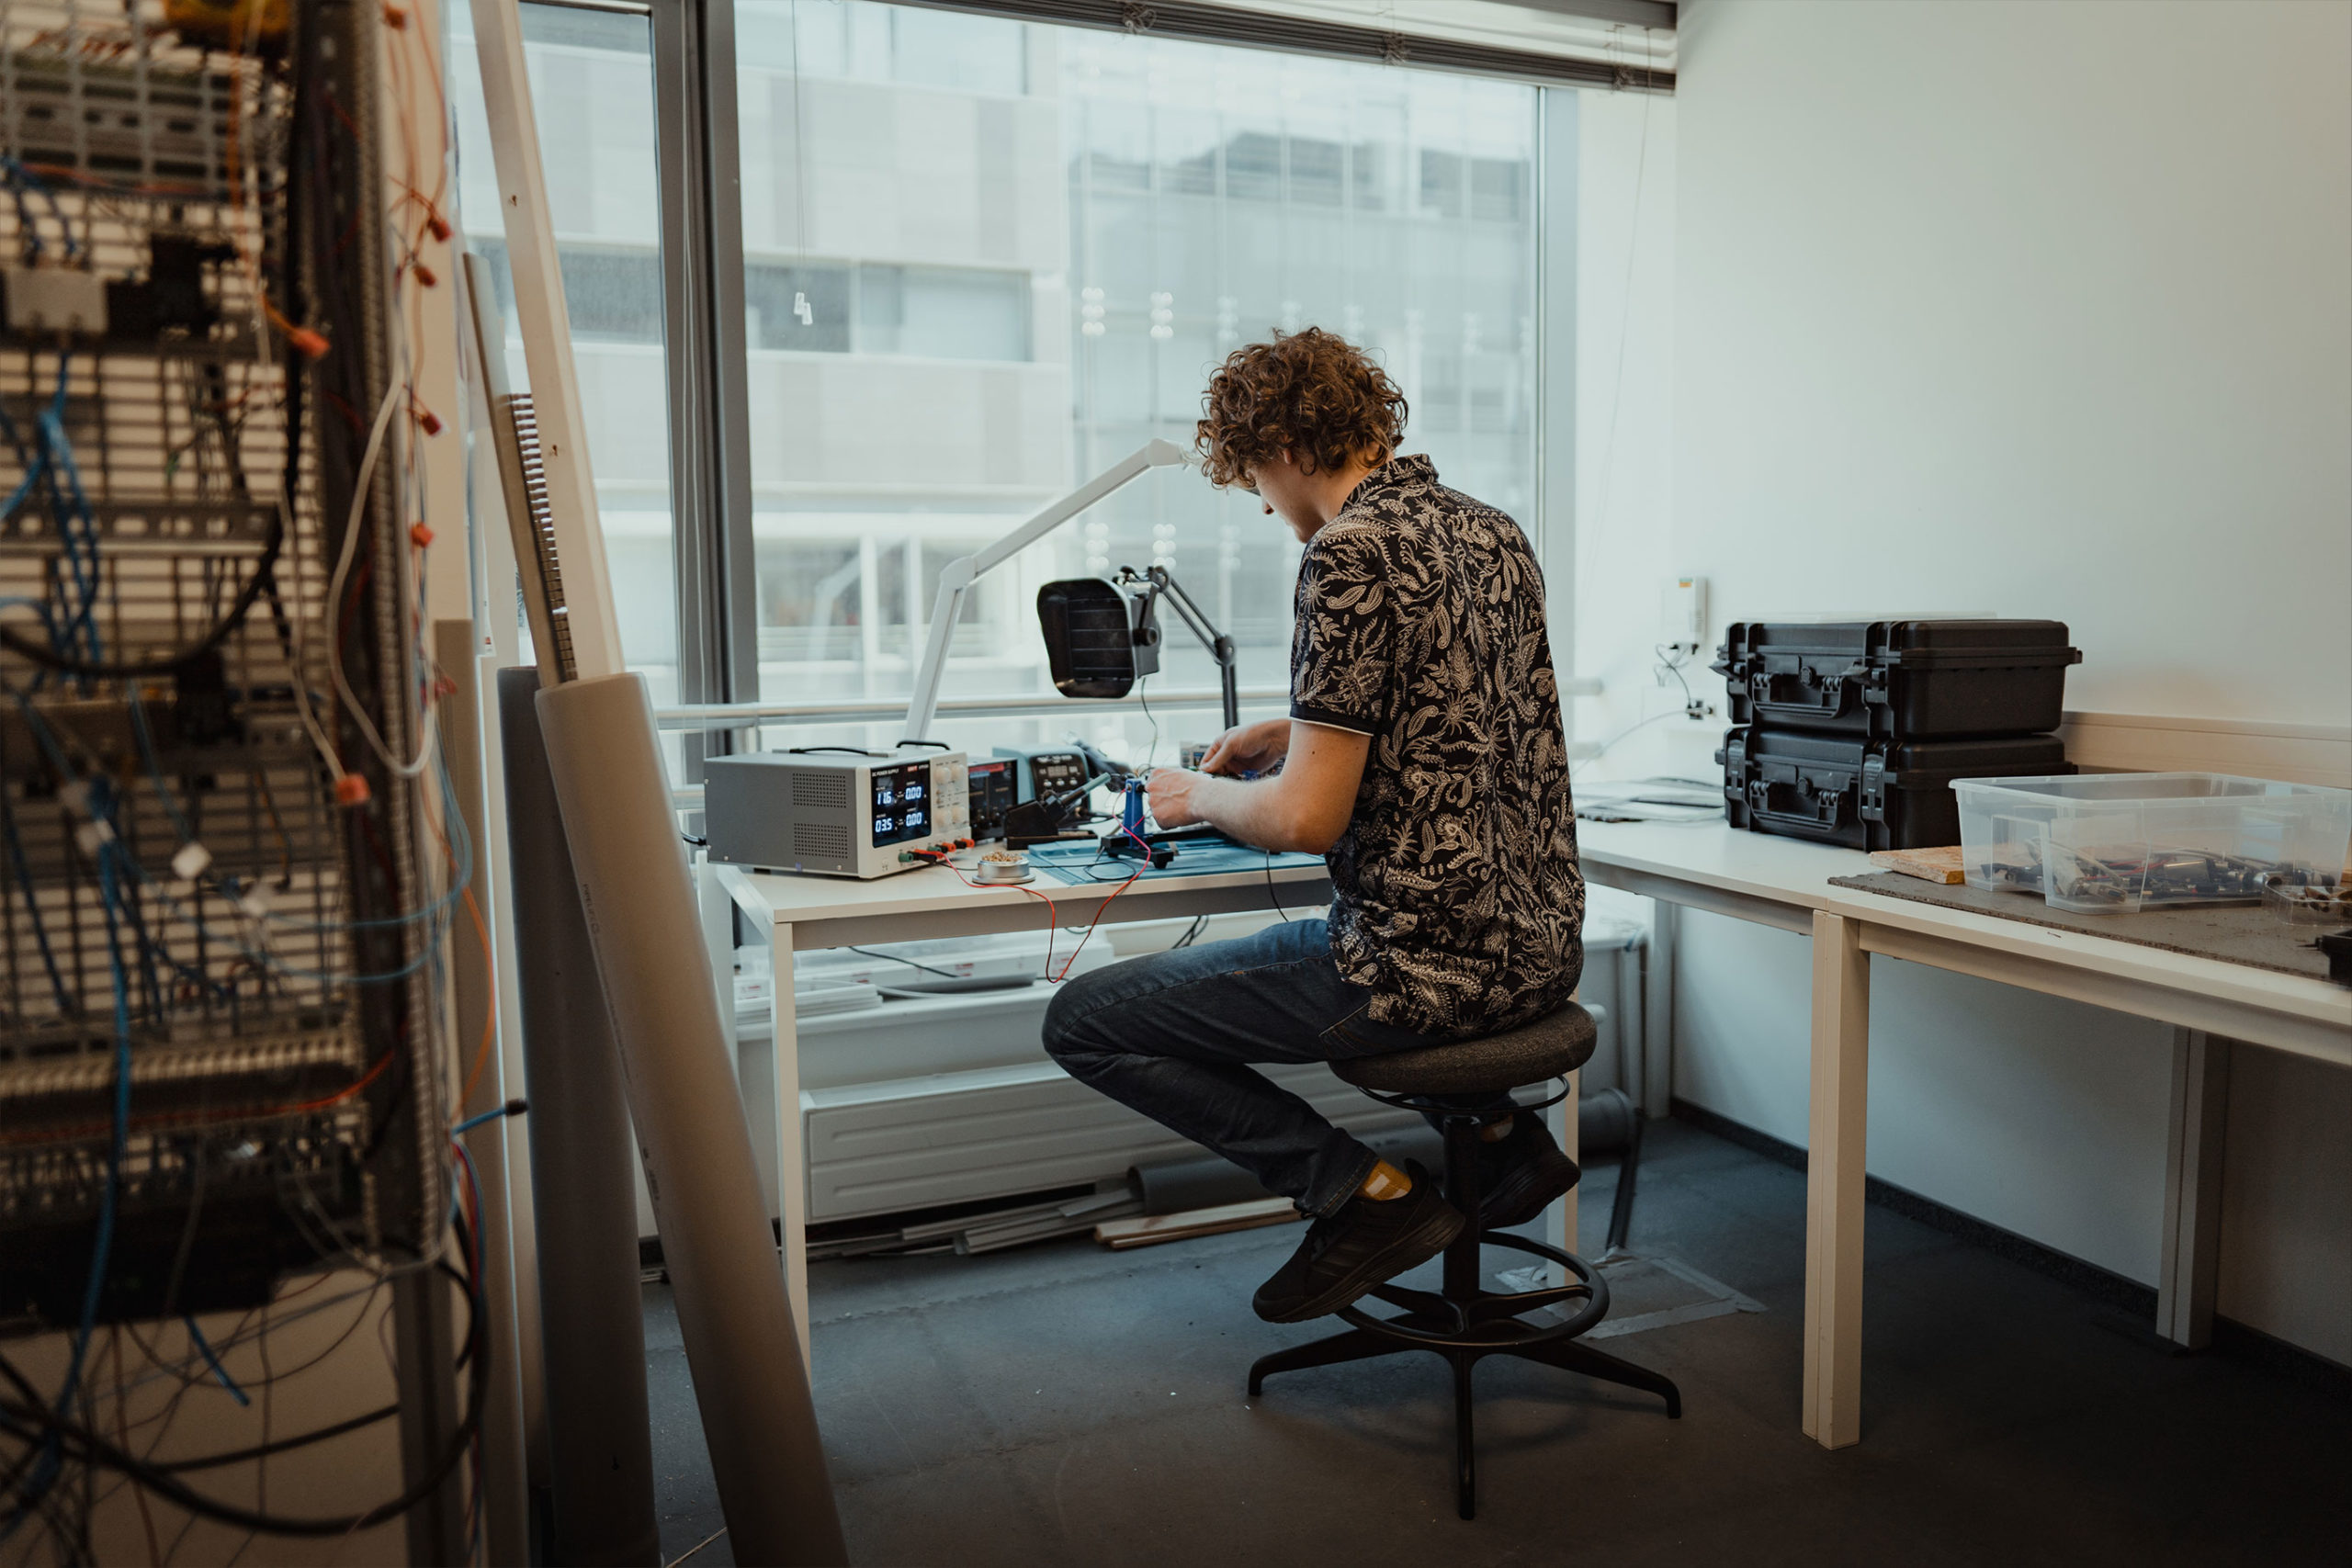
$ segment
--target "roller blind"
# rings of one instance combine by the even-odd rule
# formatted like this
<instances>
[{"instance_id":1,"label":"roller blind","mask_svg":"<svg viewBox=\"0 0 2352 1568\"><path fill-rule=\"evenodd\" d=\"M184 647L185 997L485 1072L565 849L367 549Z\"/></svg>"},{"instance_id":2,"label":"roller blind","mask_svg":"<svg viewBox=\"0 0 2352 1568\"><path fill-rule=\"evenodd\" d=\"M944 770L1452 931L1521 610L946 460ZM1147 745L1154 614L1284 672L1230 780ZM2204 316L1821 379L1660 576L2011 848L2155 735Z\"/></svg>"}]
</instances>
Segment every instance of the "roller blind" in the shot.
<instances>
[{"instance_id":1,"label":"roller blind","mask_svg":"<svg viewBox=\"0 0 2352 1568\"><path fill-rule=\"evenodd\" d=\"M1034 21L1495 76L1539 84L1670 93L1674 87L1676 6L1666 0L899 0L907 4Z\"/></svg>"}]
</instances>

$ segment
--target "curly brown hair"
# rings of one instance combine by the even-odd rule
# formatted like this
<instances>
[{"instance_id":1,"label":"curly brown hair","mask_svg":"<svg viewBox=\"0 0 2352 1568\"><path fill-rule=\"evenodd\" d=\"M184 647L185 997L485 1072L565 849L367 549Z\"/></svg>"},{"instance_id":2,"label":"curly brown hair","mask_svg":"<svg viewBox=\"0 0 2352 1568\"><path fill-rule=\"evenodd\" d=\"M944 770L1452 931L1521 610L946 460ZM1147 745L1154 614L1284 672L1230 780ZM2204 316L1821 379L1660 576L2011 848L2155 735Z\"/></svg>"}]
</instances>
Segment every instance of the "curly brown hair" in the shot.
<instances>
[{"instance_id":1,"label":"curly brown hair","mask_svg":"<svg viewBox=\"0 0 2352 1568\"><path fill-rule=\"evenodd\" d=\"M1253 468L1288 450L1306 474L1342 468L1356 458L1375 466L1394 455L1402 437L1408 405L1393 381L1360 348L1320 328L1311 327L1238 349L1213 373L1203 399L1204 416L1196 424L1195 445L1206 475L1215 486L1247 485Z\"/></svg>"}]
</instances>

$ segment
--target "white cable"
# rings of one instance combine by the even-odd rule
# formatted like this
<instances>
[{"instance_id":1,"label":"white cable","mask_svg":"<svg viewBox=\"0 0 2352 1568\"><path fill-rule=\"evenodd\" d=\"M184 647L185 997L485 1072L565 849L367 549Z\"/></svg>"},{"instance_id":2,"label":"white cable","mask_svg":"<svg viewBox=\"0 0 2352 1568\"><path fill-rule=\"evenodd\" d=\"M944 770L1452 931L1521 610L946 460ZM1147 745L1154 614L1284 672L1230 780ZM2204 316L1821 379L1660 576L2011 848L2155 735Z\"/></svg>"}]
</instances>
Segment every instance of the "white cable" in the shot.
<instances>
[{"instance_id":1,"label":"white cable","mask_svg":"<svg viewBox=\"0 0 2352 1568\"><path fill-rule=\"evenodd\" d=\"M1595 761L1635 732L1651 725L1670 718L1684 716L1678 712L1656 714L1629 727L1604 743L1591 755L1580 760L1580 763L1588 763ZM1575 775L1575 769L1579 763L1572 763L1569 770L1571 780Z\"/></svg>"},{"instance_id":2,"label":"white cable","mask_svg":"<svg viewBox=\"0 0 2352 1568\"><path fill-rule=\"evenodd\" d=\"M437 731L432 708L425 708L419 752L413 761L403 762L393 756L369 715L345 676L338 654L335 618L345 582L350 570L368 499L369 482L403 386L397 381L388 385L357 471L341 550L328 589L324 611L327 627L326 658L331 682L377 756L401 778L419 778L430 763Z\"/></svg>"},{"instance_id":3,"label":"white cable","mask_svg":"<svg viewBox=\"0 0 2352 1568\"><path fill-rule=\"evenodd\" d=\"M346 772L331 739L315 715L309 698L307 665L308 654L307 618L300 614L299 604L291 621L293 649L290 683L299 716L310 739L334 777L340 778ZM289 541L293 536L293 520L290 503L281 482L276 493L283 528Z\"/></svg>"}]
</instances>

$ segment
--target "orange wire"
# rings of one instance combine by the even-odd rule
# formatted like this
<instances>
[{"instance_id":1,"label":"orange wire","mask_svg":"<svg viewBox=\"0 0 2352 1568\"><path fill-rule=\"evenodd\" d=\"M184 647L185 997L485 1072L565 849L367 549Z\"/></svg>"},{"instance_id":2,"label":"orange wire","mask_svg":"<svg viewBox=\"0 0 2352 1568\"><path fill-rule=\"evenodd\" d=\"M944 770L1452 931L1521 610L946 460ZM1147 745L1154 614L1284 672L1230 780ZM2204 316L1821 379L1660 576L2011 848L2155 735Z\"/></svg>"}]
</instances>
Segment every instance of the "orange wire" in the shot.
<instances>
[{"instance_id":1,"label":"orange wire","mask_svg":"<svg viewBox=\"0 0 2352 1568\"><path fill-rule=\"evenodd\" d=\"M1135 872L1103 899L1060 973L1052 976L1056 984L1062 981L1093 931L1109 904L1134 884L1150 864L1149 845L1131 829L1123 826L1121 830L1143 848L1145 852Z\"/></svg>"},{"instance_id":2,"label":"orange wire","mask_svg":"<svg viewBox=\"0 0 2352 1568\"><path fill-rule=\"evenodd\" d=\"M1048 914L1048 943L1045 964L1047 979L1052 980L1052 957L1056 933L1058 928L1058 912L1052 900L1027 886L1017 884L982 885L974 882L943 854L935 855L917 850L917 857L947 869L967 886L978 890L993 890L1009 886L1044 903Z\"/></svg>"}]
</instances>

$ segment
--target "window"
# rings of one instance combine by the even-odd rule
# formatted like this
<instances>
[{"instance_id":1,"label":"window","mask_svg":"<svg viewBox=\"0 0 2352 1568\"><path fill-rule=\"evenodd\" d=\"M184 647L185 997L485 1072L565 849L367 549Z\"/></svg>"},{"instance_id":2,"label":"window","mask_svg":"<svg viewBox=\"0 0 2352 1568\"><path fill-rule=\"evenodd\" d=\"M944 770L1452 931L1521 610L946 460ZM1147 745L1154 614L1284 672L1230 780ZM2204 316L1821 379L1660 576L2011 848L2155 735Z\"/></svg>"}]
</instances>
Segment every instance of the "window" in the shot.
<instances>
[{"instance_id":1,"label":"window","mask_svg":"<svg viewBox=\"0 0 2352 1568\"><path fill-rule=\"evenodd\" d=\"M758 349L900 355L1013 362L1031 358L1030 280L1026 274L968 268L909 266L890 264L785 263L746 259L747 344ZM571 314L578 331L581 313L576 304Z\"/></svg>"},{"instance_id":2,"label":"window","mask_svg":"<svg viewBox=\"0 0 2352 1568\"><path fill-rule=\"evenodd\" d=\"M1411 401L1407 449L1430 452L1446 479L1534 523L1537 91L1506 83L858 2L738 0L739 110L750 362L751 457L763 700L906 694L941 567L1157 435L1189 446L1206 375L1223 355L1275 329L1327 326L1374 350ZM947 694L1048 692L1033 605L1036 588L1050 578L1164 563L1240 647L1244 686L1285 681L1295 542L1248 496L1214 492L1193 473L1162 471L1141 479L981 581L953 639ZM1212 687L1209 657L1171 626L1160 689ZM1215 720L1196 714L1170 722L1204 735Z\"/></svg>"},{"instance_id":3,"label":"window","mask_svg":"<svg viewBox=\"0 0 2352 1568\"><path fill-rule=\"evenodd\" d=\"M533 3L522 6L522 28L579 376L582 421L595 482L625 659L648 678L657 705L677 702L680 646L651 25L646 15ZM458 133L459 207L470 247L490 261L506 323L508 376L518 390L530 385L513 301L481 80L466 8L453 7L448 77Z\"/></svg>"}]
</instances>

